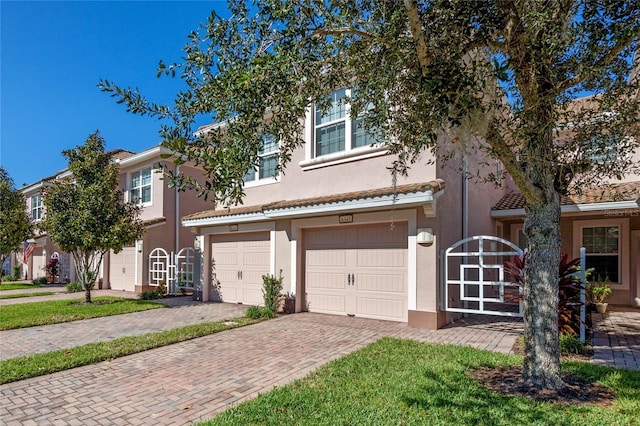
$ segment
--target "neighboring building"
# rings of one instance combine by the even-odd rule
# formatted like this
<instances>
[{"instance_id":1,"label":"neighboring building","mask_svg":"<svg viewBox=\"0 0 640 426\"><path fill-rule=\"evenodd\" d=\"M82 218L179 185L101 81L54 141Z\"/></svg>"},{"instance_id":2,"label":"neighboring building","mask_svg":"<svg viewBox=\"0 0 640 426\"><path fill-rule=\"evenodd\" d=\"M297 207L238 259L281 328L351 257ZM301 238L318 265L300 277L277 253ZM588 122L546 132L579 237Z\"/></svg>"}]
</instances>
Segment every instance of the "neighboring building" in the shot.
<instances>
[{"instance_id":1,"label":"neighboring building","mask_svg":"<svg viewBox=\"0 0 640 426\"><path fill-rule=\"evenodd\" d=\"M119 188L123 193L125 201L136 200L142 205L141 217L146 227L143 237L135 245L128 247L116 254L111 251L105 255L96 288L123 290L141 292L148 289L149 253L156 248L163 248L167 253L176 252L185 247L193 247L194 237L190 230L180 226L179 219L181 215L187 215L207 208L208 204L203 200L198 198L191 192L179 192L175 189L170 189L162 180L162 174L154 171L161 162L166 166L175 168L171 161L162 159L160 155L170 153L159 145L137 154L120 149L109 152L120 167ZM72 256L58 249L46 234L36 231L34 251L27 264L24 272L29 280L46 276L45 266L52 256L57 256L60 260L60 281L75 281L75 269ZM27 208L36 225L46 214L42 202L42 190L54 180L70 178L70 172L65 170L20 189L26 197ZM199 171L187 165L183 165L178 167L183 173L196 177L202 176ZM13 257L19 262L22 258L22 252Z\"/></svg>"}]
</instances>

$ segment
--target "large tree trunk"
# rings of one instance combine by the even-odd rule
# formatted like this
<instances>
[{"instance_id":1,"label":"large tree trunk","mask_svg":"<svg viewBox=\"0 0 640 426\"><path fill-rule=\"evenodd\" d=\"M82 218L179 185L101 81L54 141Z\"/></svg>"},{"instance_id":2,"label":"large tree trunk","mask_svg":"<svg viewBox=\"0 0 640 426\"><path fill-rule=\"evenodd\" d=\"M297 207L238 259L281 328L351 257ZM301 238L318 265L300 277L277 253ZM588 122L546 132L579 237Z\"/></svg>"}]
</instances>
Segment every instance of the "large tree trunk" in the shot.
<instances>
[{"instance_id":1,"label":"large tree trunk","mask_svg":"<svg viewBox=\"0 0 640 426\"><path fill-rule=\"evenodd\" d=\"M523 375L525 383L536 388L559 389L565 386L560 374L560 358L558 320L558 269L561 253L560 220L560 207L559 196L550 182L544 190L545 202L535 205L527 204L524 231L528 239L530 252L527 256L525 267L524 308L524 335L525 353Z\"/></svg>"}]
</instances>

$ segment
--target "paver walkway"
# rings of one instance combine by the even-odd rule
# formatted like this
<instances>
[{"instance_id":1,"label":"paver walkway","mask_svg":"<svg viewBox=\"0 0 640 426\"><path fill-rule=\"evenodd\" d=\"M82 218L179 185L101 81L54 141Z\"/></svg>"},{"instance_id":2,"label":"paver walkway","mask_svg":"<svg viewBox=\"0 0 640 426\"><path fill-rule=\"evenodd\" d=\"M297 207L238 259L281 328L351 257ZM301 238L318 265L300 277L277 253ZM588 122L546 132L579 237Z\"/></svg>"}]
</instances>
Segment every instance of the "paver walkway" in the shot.
<instances>
[{"instance_id":1,"label":"paver walkway","mask_svg":"<svg viewBox=\"0 0 640 426\"><path fill-rule=\"evenodd\" d=\"M303 313L280 318L156 349L101 363L0 386L0 419L7 425L102 425L183 425L209 418L232 405L304 376L329 361L359 349L386 335L432 342L455 343L508 353L521 329L520 321L502 318L491 324L484 318L471 318L437 331L412 328L406 324L319 314Z\"/></svg>"},{"instance_id":2,"label":"paver walkway","mask_svg":"<svg viewBox=\"0 0 640 426\"><path fill-rule=\"evenodd\" d=\"M613 307L605 316L596 313L592 314L594 333L592 341L594 352L592 363L636 370L640 370L640 309L622 308Z\"/></svg>"}]
</instances>

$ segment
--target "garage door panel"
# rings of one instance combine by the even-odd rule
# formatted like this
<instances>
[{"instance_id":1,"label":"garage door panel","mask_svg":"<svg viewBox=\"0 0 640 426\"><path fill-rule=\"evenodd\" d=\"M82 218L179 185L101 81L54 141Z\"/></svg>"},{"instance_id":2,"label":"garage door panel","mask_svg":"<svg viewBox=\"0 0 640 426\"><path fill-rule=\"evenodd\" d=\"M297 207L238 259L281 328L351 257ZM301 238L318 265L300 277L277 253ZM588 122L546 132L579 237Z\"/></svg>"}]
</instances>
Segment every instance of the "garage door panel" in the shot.
<instances>
[{"instance_id":1,"label":"garage door panel","mask_svg":"<svg viewBox=\"0 0 640 426\"><path fill-rule=\"evenodd\" d=\"M332 273L319 271L317 272L307 272L306 281L307 292L329 289L330 290L345 290L347 283L347 273Z\"/></svg>"},{"instance_id":2,"label":"garage door panel","mask_svg":"<svg viewBox=\"0 0 640 426\"><path fill-rule=\"evenodd\" d=\"M332 247L339 246L343 247L347 242L347 229L331 229L329 230L311 230L306 232L305 237L309 245L313 245L315 247Z\"/></svg>"},{"instance_id":3,"label":"garage door panel","mask_svg":"<svg viewBox=\"0 0 640 426\"><path fill-rule=\"evenodd\" d=\"M314 312L336 314L343 314L346 310L346 301L344 296L337 295L333 294L316 294L313 299L308 301L310 311Z\"/></svg>"},{"instance_id":4,"label":"garage door panel","mask_svg":"<svg viewBox=\"0 0 640 426\"><path fill-rule=\"evenodd\" d=\"M406 252L403 250L386 250L382 249L374 250L359 250L357 253L357 259L356 266L361 267L389 267L406 268Z\"/></svg>"},{"instance_id":5,"label":"garage door panel","mask_svg":"<svg viewBox=\"0 0 640 426\"><path fill-rule=\"evenodd\" d=\"M237 253L233 252L218 252L218 253L214 255L213 260L214 265L218 267L232 266L236 266L238 263L238 257Z\"/></svg>"},{"instance_id":6,"label":"garage door panel","mask_svg":"<svg viewBox=\"0 0 640 426\"><path fill-rule=\"evenodd\" d=\"M311 267L342 267L346 266L346 260L347 254L345 250L315 250L307 252L307 265Z\"/></svg>"},{"instance_id":7,"label":"garage door panel","mask_svg":"<svg viewBox=\"0 0 640 426\"><path fill-rule=\"evenodd\" d=\"M356 286L358 291L378 292L391 293L395 293L403 297L406 291L406 279L405 275L376 273L377 274L358 274L357 277Z\"/></svg>"},{"instance_id":8,"label":"garage door panel","mask_svg":"<svg viewBox=\"0 0 640 426\"><path fill-rule=\"evenodd\" d=\"M135 270L136 252L135 247L125 247L118 253L110 252L110 283L111 289L116 290L135 291Z\"/></svg>"},{"instance_id":9,"label":"garage door panel","mask_svg":"<svg viewBox=\"0 0 640 426\"><path fill-rule=\"evenodd\" d=\"M243 289L243 303L247 304L256 305L261 305L264 303L263 298L261 286L260 288L247 288L246 285Z\"/></svg>"},{"instance_id":10,"label":"garage door panel","mask_svg":"<svg viewBox=\"0 0 640 426\"><path fill-rule=\"evenodd\" d=\"M407 246L407 228L406 224L394 224L393 227L389 224L386 225L373 227L363 227L356 230L357 240L359 246L375 246L377 247L383 245L389 248L395 248L393 247L403 248Z\"/></svg>"},{"instance_id":11,"label":"garage door panel","mask_svg":"<svg viewBox=\"0 0 640 426\"><path fill-rule=\"evenodd\" d=\"M401 321L405 320L407 310L406 306L406 302L397 300L391 300L384 298L379 298L357 297L356 301L357 311L357 315L362 316L366 316L371 318L390 319Z\"/></svg>"},{"instance_id":12,"label":"garage door panel","mask_svg":"<svg viewBox=\"0 0 640 426\"><path fill-rule=\"evenodd\" d=\"M252 251L246 252L246 250L243 254L243 266L257 266L268 265L270 260L270 256L269 252L254 252Z\"/></svg>"}]
</instances>

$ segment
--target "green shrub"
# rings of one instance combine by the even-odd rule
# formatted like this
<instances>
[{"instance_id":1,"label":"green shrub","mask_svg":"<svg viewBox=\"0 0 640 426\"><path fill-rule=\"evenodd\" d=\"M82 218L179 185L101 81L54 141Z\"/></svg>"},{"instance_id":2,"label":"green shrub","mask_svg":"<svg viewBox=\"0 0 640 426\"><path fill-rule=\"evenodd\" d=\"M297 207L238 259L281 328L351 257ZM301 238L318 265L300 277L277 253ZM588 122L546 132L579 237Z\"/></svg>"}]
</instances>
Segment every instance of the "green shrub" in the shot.
<instances>
[{"instance_id":1,"label":"green shrub","mask_svg":"<svg viewBox=\"0 0 640 426\"><path fill-rule=\"evenodd\" d=\"M245 314L246 317L250 319L258 319L262 317L262 310L263 309L258 306L250 306L247 310Z\"/></svg>"},{"instance_id":2,"label":"green shrub","mask_svg":"<svg viewBox=\"0 0 640 426\"><path fill-rule=\"evenodd\" d=\"M71 293L76 292L81 292L84 290L82 284L78 282L74 282L67 284L65 287L67 292Z\"/></svg>"},{"instance_id":3,"label":"green shrub","mask_svg":"<svg viewBox=\"0 0 640 426\"><path fill-rule=\"evenodd\" d=\"M569 333L561 333L560 336L560 351L562 355L577 354L586 354L587 350L586 346L582 343L578 337L573 334Z\"/></svg>"},{"instance_id":4,"label":"green shrub","mask_svg":"<svg viewBox=\"0 0 640 426\"><path fill-rule=\"evenodd\" d=\"M6 275L2 277L1 281L4 282L14 281L14 280L13 276L9 275Z\"/></svg>"},{"instance_id":5,"label":"green shrub","mask_svg":"<svg viewBox=\"0 0 640 426\"><path fill-rule=\"evenodd\" d=\"M156 290L148 290L150 291L145 291L139 295L139 298L143 300L150 300L159 299L163 297L161 293Z\"/></svg>"},{"instance_id":6,"label":"green shrub","mask_svg":"<svg viewBox=\"0 0 640 426\"><path fill-rule=\"evenodd\" d=\"M47 284L47 278L45 277L40 277L35 279L31 282L35 285L40 285Z\"/></svg>"},{"instance_id":7,"label":"green shrub","mask_svg":"<svg viewBox=\"0 0 640 426\"><path fill-rule=\"evenodd\" d=\"M278 277L270 274L262 276L263 282L263 289L262 289L264 301L264 308L270 312L269 316L265 316L268 318L272 318L276 316L279 306L279 298L280 298L283 286L283 282L282 269Z\"/></svg>"},{"instance_id":8,"label":"green shrub","mask_svg":"<svg viewBox=\"0 0 640 426\"><path fill-rule=\"evenodd\" d=\"M20 264L18 264L13 266L13 279L17 281L22 279L22 265Z\"/></svg>"}]
</instances>

